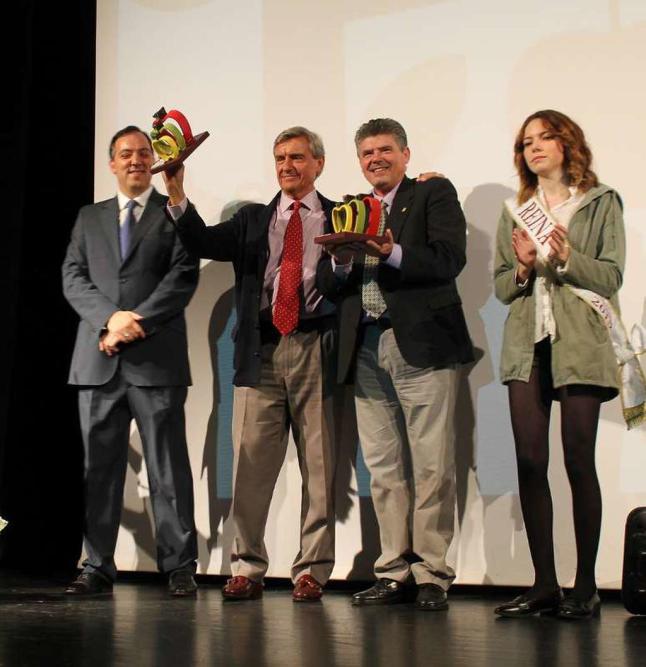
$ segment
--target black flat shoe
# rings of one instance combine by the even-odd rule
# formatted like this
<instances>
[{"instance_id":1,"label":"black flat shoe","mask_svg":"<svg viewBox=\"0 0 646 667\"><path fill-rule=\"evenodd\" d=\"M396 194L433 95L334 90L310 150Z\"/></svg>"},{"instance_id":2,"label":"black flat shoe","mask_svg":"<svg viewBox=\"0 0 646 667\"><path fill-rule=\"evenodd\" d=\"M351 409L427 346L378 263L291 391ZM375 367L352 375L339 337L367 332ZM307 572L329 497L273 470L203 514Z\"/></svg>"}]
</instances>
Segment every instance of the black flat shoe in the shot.
<instances>
[{"instance_id":1,"label":"black flat shoe","mask_svg":"<svg viewBox=\"0 0 646 667\"><path fill-rule=\"evenodd\" d=\"M560 604L557 611L557 617L564 619L581 620L599 616L601 603L597 590L588 600L578 600L569 594Z\"/></svg>"},{"instance_id":2,"label":"black flat shoe","mask_svg":"<svg viewBox=\"0 0 646 667\"><path fill-rule=\"evenodd\" d=\"M563 599L562 590L558 589L556 591L547 595L536 596L528 593L519 596L510 601L499 606L493 611L500 616L514 618L532 615L539 613L546 614L550 613L552 614L556 613Z\"/></svg>"},{"instance_id":3,"label":"black flat shoe","mask_svg":"<svg viewBox=\"0 0 646 667\"><path fill-rule=\"evenodd\" d=\"M366 605L391 604L405 602L405 584L388 578L380 578L372 587L363 591L357 593L352 596L352 605Z\"/></svg>"}]
</instances>

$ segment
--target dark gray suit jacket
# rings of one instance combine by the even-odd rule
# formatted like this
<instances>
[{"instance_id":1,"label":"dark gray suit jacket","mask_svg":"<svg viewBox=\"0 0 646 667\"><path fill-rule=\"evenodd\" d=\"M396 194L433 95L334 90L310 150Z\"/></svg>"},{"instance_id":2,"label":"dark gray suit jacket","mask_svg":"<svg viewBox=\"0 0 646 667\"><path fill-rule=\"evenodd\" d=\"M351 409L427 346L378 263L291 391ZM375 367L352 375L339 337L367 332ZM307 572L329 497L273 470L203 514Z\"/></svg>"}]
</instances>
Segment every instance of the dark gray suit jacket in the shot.
<instances>
[{"instance_id":1,"label":"dark gray suit jacket","mask_svg":"<svg viewBox=\"0 0 646 667\"><path fill-rule=\"evenodd\" d=\"M79 324L69 378L69 384L95 386L107 383L119 368L125 379L135 386L185 386L191 383L184 312L196 288L199 275L198 259L187 255L165 210L167 198L153 190L141 217L134 230L128 255L122 263L120 256L118 230L118 203L116 197L80 209L62 268L64 296L82 319ZM119 354L109 357L98 349L100 335L108 319L116 310L132 310L141 315L146 338L123 346Z\"/></svg>"},{"instance_id":2,"label":"dark gray suit jacket","mask_svg":"<svg viewBox=\"0 0 646 667\"><path fill-rule=\"evenodd\" d=\"M380 265L377 279L384 297L398 347L407 363L417 368L439 368L473 361L473 351L455 280L466 262L466 224L454 187L446 178L434 178L422 183L405 177L395 196L387 225L392 231L395 242L402 246L403 254L400 270ZM321 293L336 304L339 325L338 382L352 382L361 313L361 286L364 261L355 261L347 280L340 280L334 275L330 259L324 256L318 264L317 285Z\"/></svg>"}]
</instances>

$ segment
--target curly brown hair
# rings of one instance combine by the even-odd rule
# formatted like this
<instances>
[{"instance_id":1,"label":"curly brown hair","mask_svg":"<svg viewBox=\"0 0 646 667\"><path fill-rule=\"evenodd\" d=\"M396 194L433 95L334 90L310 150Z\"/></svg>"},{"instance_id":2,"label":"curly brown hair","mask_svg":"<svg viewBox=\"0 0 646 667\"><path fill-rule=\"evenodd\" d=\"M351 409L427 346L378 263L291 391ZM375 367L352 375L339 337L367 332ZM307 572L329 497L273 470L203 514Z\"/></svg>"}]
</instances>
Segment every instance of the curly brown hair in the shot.
<instances>
[{"instance_id":1,"label":"curly brown hair","mask_svg":"<svg viewBox=\"0 0 646 667\"><path fill-rule=\"evenodd\" d=\"M577 187L580 191L585 192L598 184L597 175L591 170L592 154L583 132L579 125L563 113L553 110L540 110L527 117L523 123L516 137L514 145L514 161L520 180L520 187L518 195L519 205L533 196L538 184L538 177L528 168L524 155L523 139L527 125L535 119L540 119L562 145L564 156L563 168L568 180L568 185Z\"/></svg>"}]
</instances>

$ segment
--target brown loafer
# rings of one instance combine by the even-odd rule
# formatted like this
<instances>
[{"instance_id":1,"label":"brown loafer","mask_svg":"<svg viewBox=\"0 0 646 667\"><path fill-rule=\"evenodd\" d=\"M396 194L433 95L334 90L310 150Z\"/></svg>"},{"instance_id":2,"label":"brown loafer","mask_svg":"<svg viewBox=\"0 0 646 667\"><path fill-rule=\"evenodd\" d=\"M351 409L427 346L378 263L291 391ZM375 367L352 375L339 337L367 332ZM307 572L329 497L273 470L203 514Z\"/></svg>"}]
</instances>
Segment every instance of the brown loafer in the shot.
<instances>
[{"instance_id":1,"label":"brown loafer","mask_svg":"<svg viewBox=\"0 0 646 667\"><path fill-rule=\"evenodd\" d=\"M309 574L305 574L298 578L295 584L293 592L293 600L296 602L308 602L317 601L321 599L323 592L322 585Z\"/></svg>"},{"instance_id":2,"label":"brown loafer","mask_svg":"<svg viewBox=\"0 0 646 667\"><path fill-rule=\"evenodd\" d=\"M222 590L223 597L227 600L250 600L262 597L263 591L263 584L260 582L256 582L244 576L234 576L228 580Z\"/></svg>"}]
</instances>

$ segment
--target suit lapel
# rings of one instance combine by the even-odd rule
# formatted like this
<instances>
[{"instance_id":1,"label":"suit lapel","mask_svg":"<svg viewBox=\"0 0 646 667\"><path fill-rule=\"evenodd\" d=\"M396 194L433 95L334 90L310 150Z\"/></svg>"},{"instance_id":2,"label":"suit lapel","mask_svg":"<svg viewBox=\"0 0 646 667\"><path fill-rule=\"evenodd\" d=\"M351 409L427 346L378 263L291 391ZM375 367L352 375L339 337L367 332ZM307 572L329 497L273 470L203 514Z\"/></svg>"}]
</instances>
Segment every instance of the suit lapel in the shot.
<instances>
[{"instance_id":1,"label":"suit lapel","mask_svg":"<svg viewBox=\"0 0 646 667\"><path fill-rule=\"evenodd\" d=\"M159 221L165 220L164 206L166 199L155 190L153 189L141 217L134 227L128 252L123 261L124 265L129 259L142 239Z\"/></svg>"},{"instance_id":2,"label":"suit lapel","mask_svg":"<svg viewBox=\"0 0 646 667\"><path fill-rule=\"evenodd\" d=\"M331 221L331 212L335 205L335 203L322 196L317 190L317 194L322 206L325 215L324 232L325 234L333 232Z\"/></svg>"},{"instance_id":3,"label":"suit lapel","mask_svg":"<svg viewBox=\"0 0 646 667\"><path fill-rule=\"evenodd\" d=\"M105 202L101 209L100 214L99 225L107 240L117 266L121 264L119 241L119 210L117 196Z\"/></svg>"},{"instance_id":4,"label":"suit lapel","mask_svg":"<svg viewBox=\"0 0 646 667\"><path fill-rule=\"evenodd\" d=\"M391 229L395 242L398 241L410 210L415 191L415 181L404 176L404 180L401 183L395 197L390 211L388 217L387 227Z\"/></svg>"},{"instance_id":5,"label":"suit lapel","mask_svg":"<svg viewBox=\"0 0 646 667\"><path fill-rule=\"evenodd\" d=\"M269 257L269 242L268 237L269 231L269 227L279 201L281 193L279 192L269 204L262 209L259 217L258 240L258 276L259 284L262 285L264 281L264 277Z\"/></svg>"}]
</instances>

